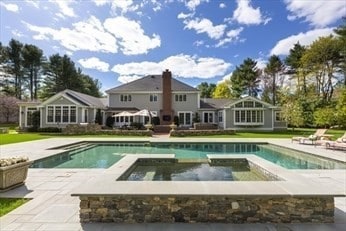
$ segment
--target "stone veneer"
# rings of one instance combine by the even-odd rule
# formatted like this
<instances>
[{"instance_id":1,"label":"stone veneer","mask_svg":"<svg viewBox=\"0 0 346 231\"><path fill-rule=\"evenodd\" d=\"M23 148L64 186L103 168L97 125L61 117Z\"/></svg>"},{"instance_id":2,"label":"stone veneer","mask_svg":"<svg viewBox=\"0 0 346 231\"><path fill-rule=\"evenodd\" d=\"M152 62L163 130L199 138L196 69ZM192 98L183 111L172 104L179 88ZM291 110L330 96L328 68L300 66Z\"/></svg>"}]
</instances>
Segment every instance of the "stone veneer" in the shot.
<instances>
[{"instance_id":1,"label":"stone veneer","mask_svg":"<svg viewBox=\"0 0 346 231\"><path fill-rule=\"evenodd\" d=\"M142 223L163 222L168 223L181 222L186 223L207 222L230 223L297 223L301 222L320 223L332 223L334 218L334 198L331 196L311 196L307 197L301 196L294 197L288 196L277 197L265 196L254 196L250 197L234 196L172 196L117 196L115 195L110 197L98 196L80 196L80 218L81 222L105 222L128 223Z\"/></svg>"}]
</instances>

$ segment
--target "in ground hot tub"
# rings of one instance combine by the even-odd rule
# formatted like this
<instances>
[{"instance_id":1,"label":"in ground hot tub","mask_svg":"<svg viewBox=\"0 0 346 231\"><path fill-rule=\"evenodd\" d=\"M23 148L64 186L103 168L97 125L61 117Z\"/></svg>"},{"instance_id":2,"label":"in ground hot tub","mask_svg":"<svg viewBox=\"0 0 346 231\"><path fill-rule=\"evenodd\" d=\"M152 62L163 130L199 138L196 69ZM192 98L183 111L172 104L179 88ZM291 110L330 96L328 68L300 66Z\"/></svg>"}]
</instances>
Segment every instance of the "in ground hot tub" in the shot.
<instances>
[{"instance_id":1,"label":"in ground hot tub","mask_svg":"<svg viewBox=\"0 0 346 231\"><path fill-rule=\"evenodd\" d=\"M177 163L173 155L142 155L127 155L114 165L105 171L101 177L91 180L75 190L72 196L80 196L80 222L115 222L119 223L182 222L190 223L201 222L246 223L290 223L305 222L328 223L333 222L334 216L334 196L346 196L338 192L331 193L331 189L322 188L317 184L312 182L293 172L253 155L208 155L208 163ZM247 169L259 172L267 180L245 180L235 181L226 179L234 179L239 166L243 169L244 162ZM186 179L186 173L194 176ZM206 174L198 174L205 170ZM214 170L218 174L211 174ZM219 175L223 175L220 180Z\"/></svg>"},{"instance_id":2,"label":"in ground hot tub","mask_svg":"<svg viewBox=\"0 0 346 231\"><path fill-rule=\"evenodd\" d=\"M259 166L255 167L253 163L251 165L248 160L244 158L242 159L230 159L226 162L225 159L212 159L214 161L182 162L177 159L159 160L151 158L145 159L142 158L137 160L135 164L124 173L118 180L125 181L264 181L277 180L277 178L264 173L264 170L261 171Z\"/></svg>"}]
</instances>

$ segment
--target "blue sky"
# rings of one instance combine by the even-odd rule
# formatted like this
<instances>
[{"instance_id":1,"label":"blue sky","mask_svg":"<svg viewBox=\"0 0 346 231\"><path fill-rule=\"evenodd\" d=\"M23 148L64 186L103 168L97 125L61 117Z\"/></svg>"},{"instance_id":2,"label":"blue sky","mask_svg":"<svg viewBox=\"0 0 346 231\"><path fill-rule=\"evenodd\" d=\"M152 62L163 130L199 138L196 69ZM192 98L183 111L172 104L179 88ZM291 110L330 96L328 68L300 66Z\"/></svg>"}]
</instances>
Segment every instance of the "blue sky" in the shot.
<instances>
[{"instance_id":1,"label":"blue sky","mask_svg":"<svg viewBox=\"0 0 346 231\"><path fill-rule=\"evenodd\" d=\"M1 18L1 42L6 46L12 37L24 43L33 44L41 48L46 56L57 53L69 55L78 67L82 68L83 72L102 82L102 91L150 74L159 74L166 69L170 69L174 77L193 86L203 82L216 83L230 76L235 67L249 57L257 61L260 68L264 66L270 55L275 54L285 58L293 44L299 42L303 45L308 45L321 36L326 36L332 33L334 28L341 24L341 18L346 15L346 0L211 0L118 0L114 1L98 0L80 1L60 0L32 1L26 0L16 1L6 0L0 2Z\"/></svg>"}]
</instances>

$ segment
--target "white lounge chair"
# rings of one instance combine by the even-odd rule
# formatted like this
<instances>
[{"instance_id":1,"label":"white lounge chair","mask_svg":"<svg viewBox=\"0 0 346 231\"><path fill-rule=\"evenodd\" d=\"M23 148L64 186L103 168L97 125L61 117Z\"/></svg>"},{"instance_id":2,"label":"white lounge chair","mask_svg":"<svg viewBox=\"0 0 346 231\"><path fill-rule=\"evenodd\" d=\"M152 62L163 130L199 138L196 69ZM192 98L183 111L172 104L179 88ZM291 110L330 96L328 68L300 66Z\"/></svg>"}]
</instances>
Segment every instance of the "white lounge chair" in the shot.
<instances>
[{"instance_id":1,"label":"white lounge chair","mask_svg":"<svg viewBox=\"0 0 346 231\"><path fill-rule=\"evenodd\" d=\"M328 130L326 129L317 129L315 133L307 137L300 136L296 137L292 137L291 142L296 141L298 141L300 143L305 143L305 141L311 141L311 144L314 144L314 142L321 139L322 136L323 138L324 133Z\"/></svg>"}]
</instances>

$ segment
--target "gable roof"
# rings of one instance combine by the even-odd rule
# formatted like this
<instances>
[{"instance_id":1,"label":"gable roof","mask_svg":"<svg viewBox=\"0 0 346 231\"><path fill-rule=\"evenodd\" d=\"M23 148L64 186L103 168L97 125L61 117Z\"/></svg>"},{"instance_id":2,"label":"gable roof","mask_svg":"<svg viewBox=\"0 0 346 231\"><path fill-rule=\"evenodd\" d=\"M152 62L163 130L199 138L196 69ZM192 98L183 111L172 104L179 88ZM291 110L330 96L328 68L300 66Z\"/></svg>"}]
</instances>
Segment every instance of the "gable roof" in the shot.
<instances>
[{"instance_id":1,"label":"gable roof","mask_svg":"<svg viewBox=\"0 0 346 231\"><path fill-rule=\"evenodd\" d=\"M231 99L217 99L209 98L205 98L200 100L200 109L220 109L224 107L227 104L231 103L231 102L235 100Z\"/></svg>"},{"instance_id":2,"label":"gable roof","mask_svg":"<svg viewBox=\"0 0 346 231\"><path fill-rule=\"evenodd\" d=\"M69 99L75 103L79 103L78 104L90 107L103 108L107 106L105 103L106 102L103 98L99 98L95 97L85 94L71 90L67 89L65 90L60 92L56 94L42 103L41 105L46 105L54 101L60 97L63 97Z\"/></svg>"},{"instance_id":3,"label":"gable roof","mask_svg":"<svg viewBox=\"0 0 346 231\"><path fill-rule=\"evenodd\" d=\"M239 99L234 100L228 104L225 105L225 107L230 107L238 103L243 101L247 101L249 100L258 102L264 105L269 108L278 108L277 106L273 106L272 104L266 102L251 96L247 96Z\"/></svg>"},{"instance_id":4,"label":"gable roof","mask_svg":"<svg viewBox=\"0 0 346 231\"><path fill-rule=\"evenodd\" d=\"M106 91L106 93L130 92L153 92L162 91L162 75L149 75L144 77L125 84L112 88ZM192 87L180 81L173 78L172 77L171 83L172 91L193 91L197 93L198 89Z\"/></svg>"}]
</instances>

